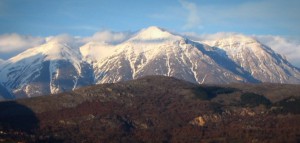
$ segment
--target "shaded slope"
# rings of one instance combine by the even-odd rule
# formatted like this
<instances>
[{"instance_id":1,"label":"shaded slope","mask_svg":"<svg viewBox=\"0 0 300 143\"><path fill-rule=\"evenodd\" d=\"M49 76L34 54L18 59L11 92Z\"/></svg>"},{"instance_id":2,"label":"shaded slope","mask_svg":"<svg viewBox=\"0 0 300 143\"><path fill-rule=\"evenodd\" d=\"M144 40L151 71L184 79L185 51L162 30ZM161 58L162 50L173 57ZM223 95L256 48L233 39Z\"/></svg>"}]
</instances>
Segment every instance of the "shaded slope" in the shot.
<instances>
[{"instance_id":1,"label":"shaded slope","mask_svg":"<svg viewBox=\"0 0 300 143\"><path fill-rule=\"evenodd\" d=\"M14 97L1 83L0 86L0 102L1 100L14 99Z\"/></svg>"}]
</instances>

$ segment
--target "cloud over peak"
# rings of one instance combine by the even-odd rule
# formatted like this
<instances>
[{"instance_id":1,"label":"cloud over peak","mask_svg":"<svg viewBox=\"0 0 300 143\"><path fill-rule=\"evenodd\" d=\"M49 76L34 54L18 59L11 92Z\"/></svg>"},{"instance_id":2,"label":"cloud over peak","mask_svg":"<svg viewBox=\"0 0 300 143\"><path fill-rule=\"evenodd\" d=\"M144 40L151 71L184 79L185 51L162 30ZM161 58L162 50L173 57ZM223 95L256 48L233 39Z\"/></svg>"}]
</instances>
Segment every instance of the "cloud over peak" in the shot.
<instances>
[{"instance_id":1,"label":"cloud over peak","mask_svg":"<svg viewBox=\"0 0 300 143\"><path fill-rule=\"evenodd\" d=\"M13 33L12 34L8 34L0 35L0 53L8 53L16 51L18 51L26 49L30 47L33 47L41 44L45 42L44 38L38 37L26 36Z\"/></svg>"},{"instance_id":2,"label":"cloud over peak","mask_svg":"<svg viewBox=\"0 0 300 143\"><path fill-rule=\"evenodd\" d=\"M88 37L78 37L67 34L62 34L54 36L42 37L36 37L24 35L16 34L17 33L6 34L0 35L0 59L8 59L28 49L29 48L35 47L43 44L47 42L50 42L65 43L73 47L79 47L88 42L101 42L111 44L117 44L124 41L128 39L133 34L130 32L115 32L108 30L102 30L104 31L97 32L93 35Z\"/></svg>"},{"instance_id":3,"label":"cloud over peak","mask_svg":"<svg viewBox=\"0 0 300 143\"><path fill-rule=\"evenodd\" d=\"M7 59L29 48L37 46L42 44L45 43L45 38L39 37L35 37L31 36L21 35L14 33L10 34L6 34L0 35L0 58Z\"/></svg>"},{"instance_id":4,"label":"cloud over peak","mask_svg":"<svg viewBox=\"0 0 300 143\"><path fill-rule=\"evenodd\" d=\"M111 44L117 44L125 41L130 38L134 34L131 32L116 32L108 30L102 30L104 31L97 32L93 35L88 37L78 37L66 34L56 35L58 36L41 37L37 37L15 34L16 33L0 35L0 62L2 58L5 60L14 56L26 50L26 49L38 46L47 42L53 42L66 43L73 47L79 47L89 42L97 42ZM254 38L264 44L268 46L278 53L285 56L291 63L300 68L300 41L295 39L287 38L281 36L267 35L250 35L250 37ZM209 44L210 40L211 41L228 37L235 35L243 35L243 34L232 32L221 32L213 34L199 34L191 32L187 32L182 34L183 35L191 39L196 41L200 41Z\"/></svg>"},{"instance_id":5,"label":"cloud over peak","mask_svg":"<svg viewBox=\"0 0 300 143\"><path fill-rule=\"evenodd\" d=\"M111 44L116 44L126 40L133 34L129 32L115 32L108 30L104 30L99 32L98 32L93 35L94 36L83 38L84 43L85 42L93 41L96 42L103 42Z\"/></svg>"},{"instance_id":6,"label":"cloud over peak","mask_svg":"<svg viewBox=\"0 0 300 143\"><path fill-rule=\"evenodd\" d=\"M200 23L201 21L200 16L198 14L198 8L196 4L191 2L189 2L185 0L179 0L180 3L182 7L188 11L186 22L183 28L186 29L198 28L201 27Z\"/></svg>"}]
</instances>

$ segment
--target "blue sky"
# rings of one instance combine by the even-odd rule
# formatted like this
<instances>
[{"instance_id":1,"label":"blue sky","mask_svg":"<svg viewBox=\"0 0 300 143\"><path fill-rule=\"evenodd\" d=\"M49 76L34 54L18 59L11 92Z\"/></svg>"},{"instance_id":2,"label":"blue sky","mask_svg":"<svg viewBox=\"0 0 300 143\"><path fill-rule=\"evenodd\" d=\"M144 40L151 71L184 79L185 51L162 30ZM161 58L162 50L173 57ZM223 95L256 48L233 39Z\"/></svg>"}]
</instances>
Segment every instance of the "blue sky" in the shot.
<instances>
[{"instance_id":1,"label":"blue sky","mask_svg":"<svg viewBox=\"0 0 300 143\"><path fill-rule=\"evenodd\" d=\"M255 35L263 41L277 52L284 55L295 65L300 67L300 0L0 0L0 64L2 59L6 60L25 50L45 43L46 39L50 37L64 35L76 36L90 40L102 40L112 42L121 41L132 33L144 28L151 26L156 26L161 27L176 33L185 34L201 37L220 32L234 32L249 35Z\"/></svg>"},{"instance_id":2,"label":"blue sky","mask_svg":"<svg viewBox=\"0 0 300 143\"><path fill-rule=\"evenodd\" d=\"M296 0L196 0L0 0L0 34L13 33L36 36L44 36L55 35L63 33L79 36L88 36L98 31L105 29L109 29L115 31L135 31L153 25L165 28L173 31L180 32L212 33L221 32L237 32L247 34L256 34L294 36L300 37L300 8L300 1Z\"/></svg>"}]
</instances>

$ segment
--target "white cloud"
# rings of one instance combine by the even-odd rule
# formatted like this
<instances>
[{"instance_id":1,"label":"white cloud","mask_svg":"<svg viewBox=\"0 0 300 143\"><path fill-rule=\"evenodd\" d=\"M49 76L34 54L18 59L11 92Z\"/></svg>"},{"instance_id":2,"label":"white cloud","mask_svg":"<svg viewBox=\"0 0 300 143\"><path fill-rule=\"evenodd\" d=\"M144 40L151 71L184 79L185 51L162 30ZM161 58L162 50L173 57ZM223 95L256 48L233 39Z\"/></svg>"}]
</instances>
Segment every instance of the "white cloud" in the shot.
<instances>
[{"instance_id":1,"label":"white cloud","mask_svg":"<svg viewBox=\"0 0 300 143\"><path fill-rule=\"evenodd\" d=\"M59 34L61 35L54 36L50 36L45 38L46 42L50 42L65 43L73 47L78 47L84 44L85 42L81 39L83 38L78 37L75 37L71 35L65 34Z\"/></svg>"},{"instance_id":2,"label":"white cloud","mask_svg":"<svg viewBox=\"0 0 300 143\"><path fill-rule=\"evenodd\" d=\"M202 41L200 42L209 41L216 40L220 39L234 35L236 35L239 33L229 32L220 32L213 34L199 34L192 32L187 32L183 33L183 35L184 36L196 41Z\"/></svg>"},{"instance_id":3,"label":"white cloud","mask_svg":"<svg viewBox=\"0 0 300 143\"><path fill-rule=\"evenodd\" d=\"M185 0L179 0L180 3L182 7L188 11L187 20L186 18L186 23L183 28L185 29L200 28L201 28L200 21L201 23L200 17L198 12L198 8L196 4L191 2L189 2Z\"/></svg>"},{"instance_id":4,"label":"white cloud","mask_svg":"<svg viewBox=\"0 0 300 143\"><path fill-rule=\"evenodd\" d=\"M13 33L12 34L8 34L0 35L0 58L7 59L29 48L39 45L43 44L45 41L45 39L41 37L37 37L21 35Z\"/></svg>"},{"instance_id":5,"label":"white cloud","mask_svg":"<svg viewBox=\"0 0 300 143\"><path fill-rule=\"evenodd\" d=\"M45 42L44 38L38 37L26 36L13 33L14 34L8 34L0 35L0 53L9 53L17 51L21 51L26 49L32 47L39 45Z\"/></svg>"},{"instance_id":6,"label":"white cloud","mask_svg":"<svg viewBox=\"0 0 300 143\"><path fill-rule=\"evenodd\" d=\"M93 36L84 38L83 41L86 42L92 41L103 42L111 44L116 44L124 41L128 39L132 34L133 33L127 32L115 32L108 30L103 30L105 31L101 31L94 34Z\"/></svg>"},{"instance_id":7,"label":"white cloud","mask_svg":"<svg viewBox=\"0 0 300 143\"><path fill-rule=\"evenodd\" d=\"M82 38L77 38L73 36L67 34L63 34L55 36L43 37L38 37L28 36L16 34L3 34L5 35L0 35L0 58L3 59L8 59L30 48L32 48L43 44L47 42L53 42L66 43L73 47L78 47L84 44L81 39Z\"/></svg>"},{"instance_id":8,"label":"white cloud","mask_svg":"<svg viewBox=\"0 0 300 143\"><path fill-rule=\"evenodd\" d=\"M78 37L66 34L61 34L56 36L42 37L37 37L21 35L13 33L14 34L8 34L0 35L0 59L8 59L30 48L38 46L47 42L55 42L66 43L73 47L79 47L88 42L92 41L99 42L103 42L111 44L117 44L128 39L132 34L133 33L127 32L113 32L109 30L105 30L95 33L93 36L89 37Z\"/></svg>"}]
</instances>

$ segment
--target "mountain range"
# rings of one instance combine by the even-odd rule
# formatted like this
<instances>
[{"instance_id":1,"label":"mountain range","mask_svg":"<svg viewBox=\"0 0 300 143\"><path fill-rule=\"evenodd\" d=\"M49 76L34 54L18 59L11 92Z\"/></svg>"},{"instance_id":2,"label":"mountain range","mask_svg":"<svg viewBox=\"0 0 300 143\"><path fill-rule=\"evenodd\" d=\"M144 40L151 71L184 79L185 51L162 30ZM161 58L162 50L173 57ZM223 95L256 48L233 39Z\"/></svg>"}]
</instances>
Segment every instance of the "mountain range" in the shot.
<instances>
[{"instance_id":1,"label":"mountain range","mask_svg":"<svg viewBox=\"0 0 300 143\"><path fill-rule=\"evenodd\" d=\"M203 84L251 83L259 83L263 82L296 84L300 84L300 70L293 66L282 56L274 52L271 48L264 45L255 39L244 35L238 34L222 39L211 41L207 44L189 39L185 37L154 26L140 30L126 41L116 44L111 44L103 42L89 42L83 45L79 46L73 43L54 39L48 41L44 44L27 50L14 57L0 63L0 95L2 99L8 99L30 97L52 94L73 90L80 87L94 84L109 83L113 83L135 79L149 75L161 75L173 77L194 83Z\"/></svg>"}]
</instances>

